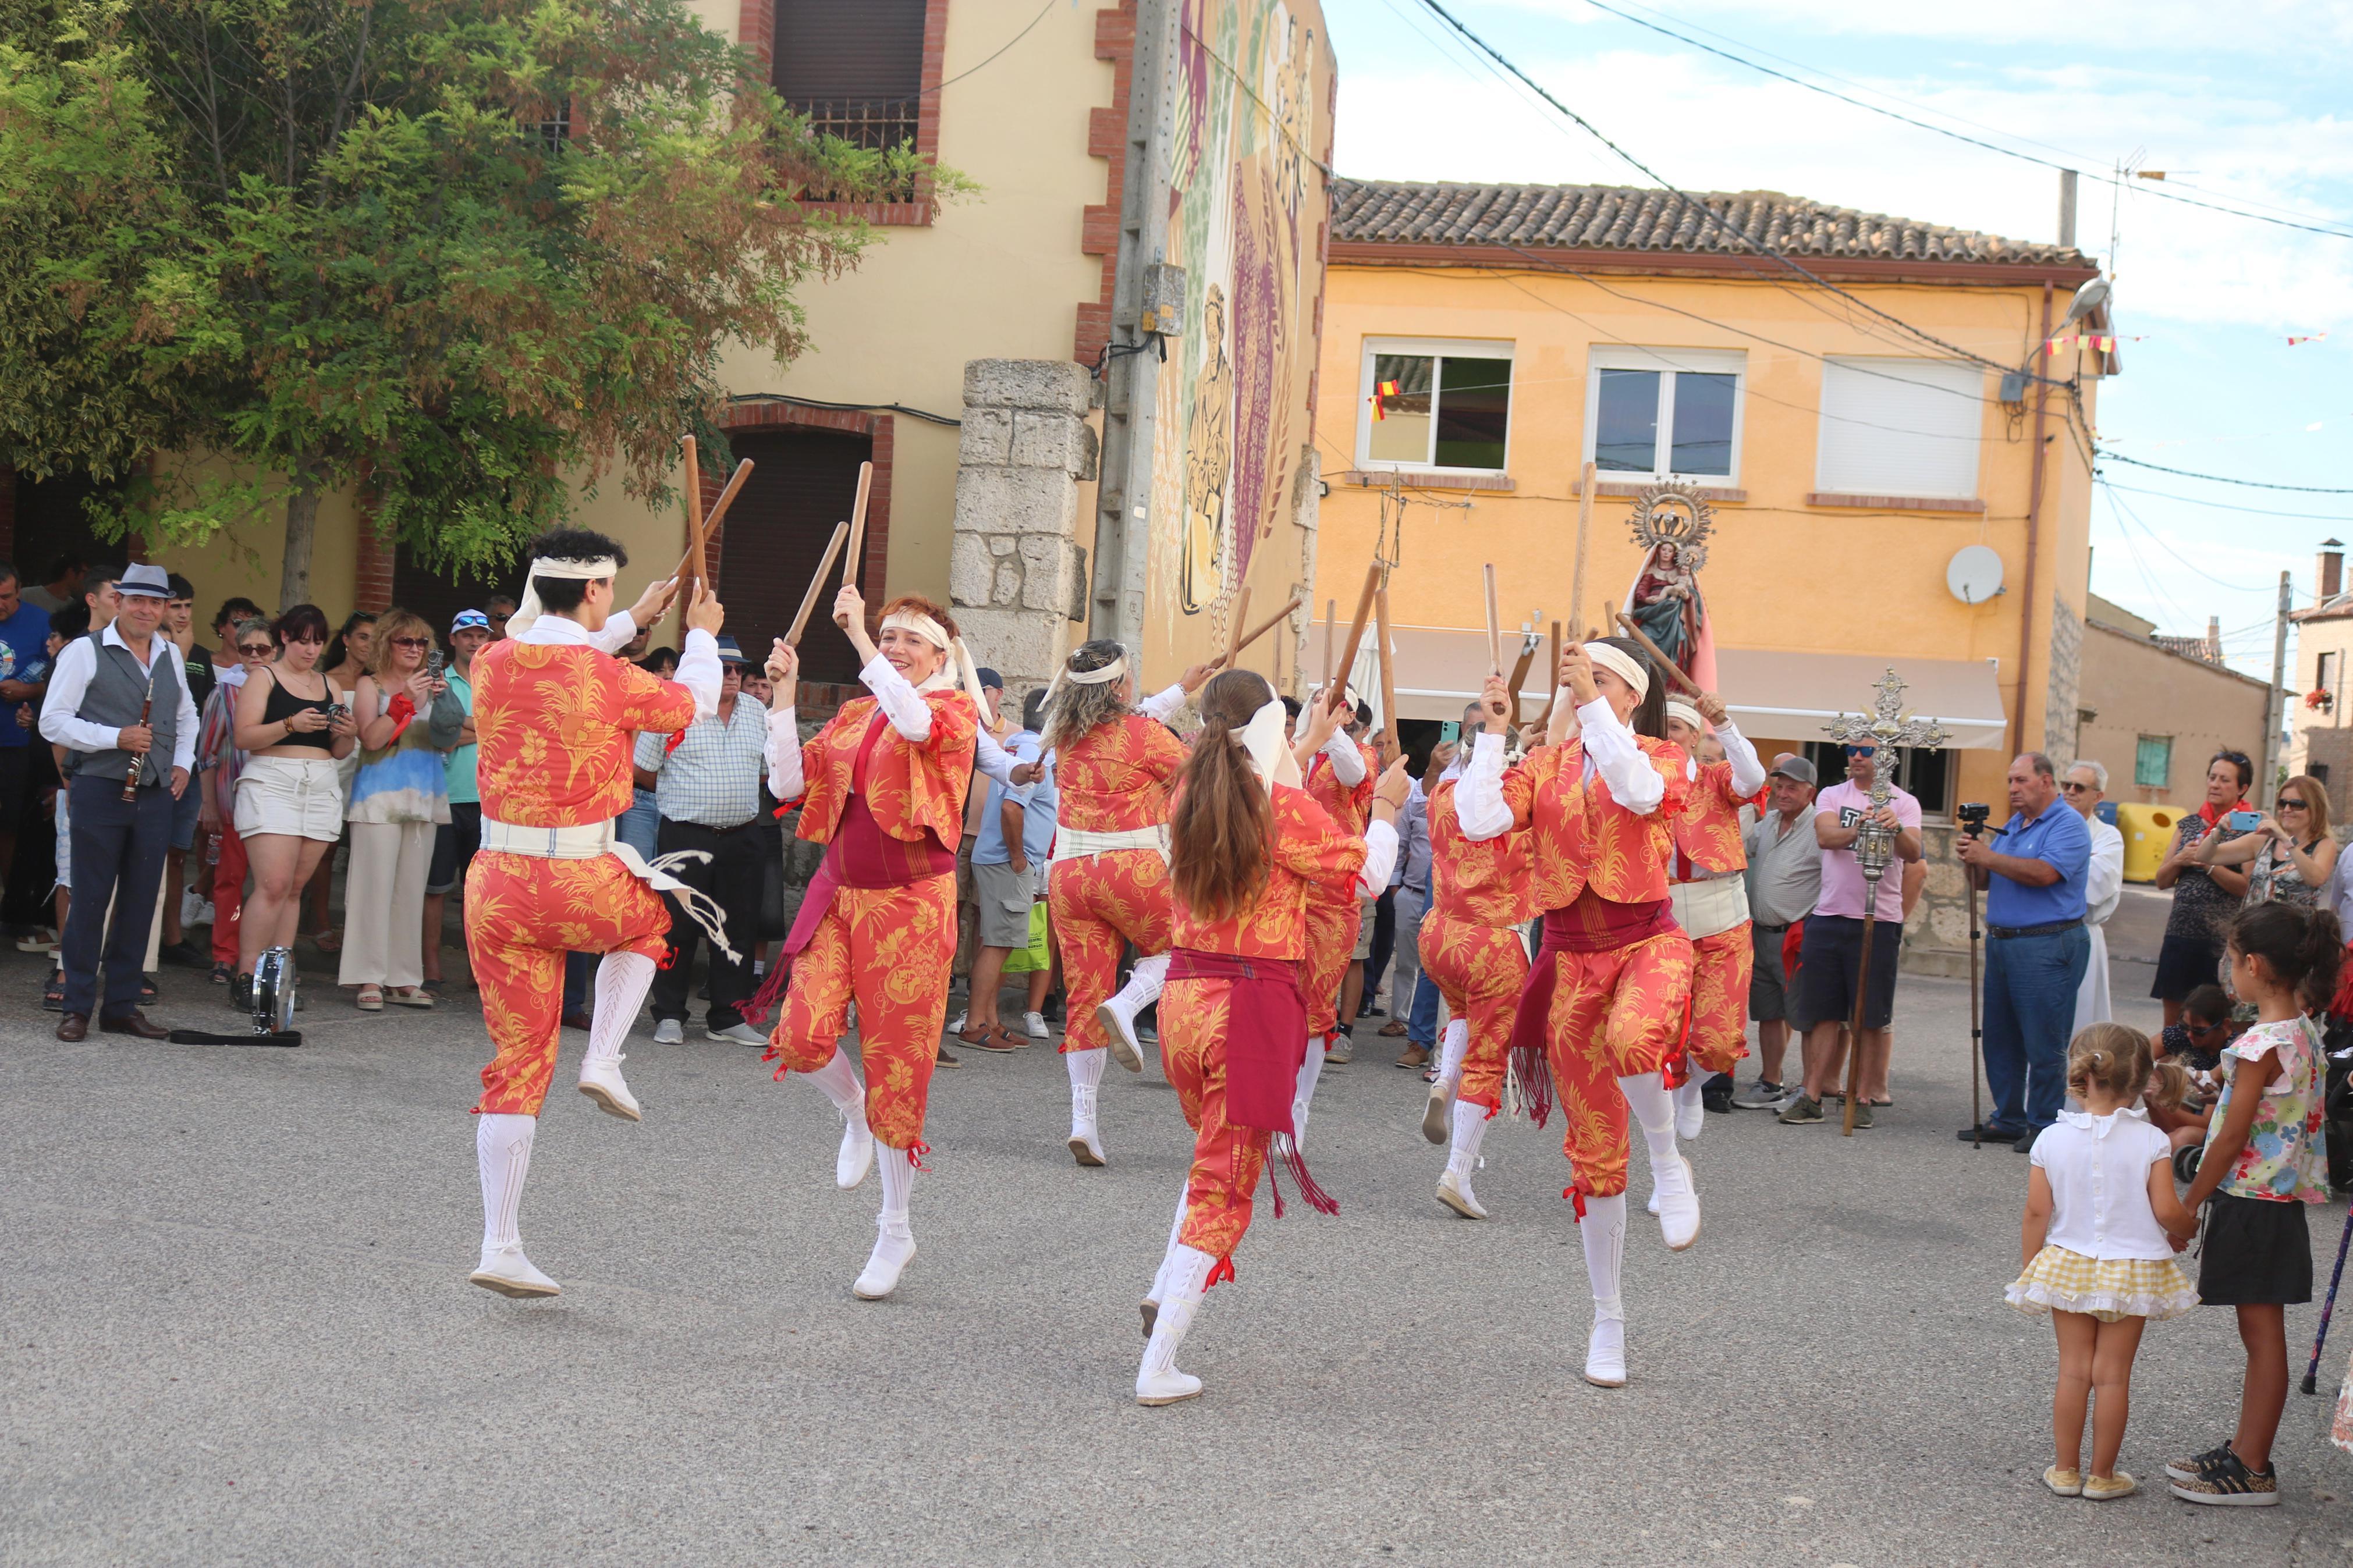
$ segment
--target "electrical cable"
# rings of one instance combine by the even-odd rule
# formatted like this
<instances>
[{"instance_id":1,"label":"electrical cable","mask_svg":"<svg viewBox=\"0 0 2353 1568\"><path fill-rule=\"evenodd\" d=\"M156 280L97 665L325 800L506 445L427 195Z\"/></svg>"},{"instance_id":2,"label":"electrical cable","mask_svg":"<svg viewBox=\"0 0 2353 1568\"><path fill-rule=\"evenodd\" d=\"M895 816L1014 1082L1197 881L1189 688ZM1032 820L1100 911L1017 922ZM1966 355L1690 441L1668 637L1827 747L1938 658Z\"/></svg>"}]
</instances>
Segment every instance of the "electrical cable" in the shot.
<instances>
[{"instance_id":1,"label":"electrical cable","mask_svg":"<svg viewBox=\"0 0 2353 1568\"><path fill-rule=\"evenodd\" d=\"M2110 488L2134 494L2179 502L2212 510L2231 511L2286 520L2327 521L2353 526L2353 514L2323 514L2275 511L2269 509L2233 505L2118 484L2103 477L2102 482Z\"/></svg>"},{"instance_id":2,"label":"electrical cable","mask_svg":"<svg viewBox=\"0 0 2353 1568\"><path fill-rule=\"evenodd\" d=\"M2294 485L2239 479L2199 473L2168 467L2116 453L2105 447L2099 447L2099 457L2104 461L2119 462L2161 473L2232 486L2302 493L2353 495L2353 488Z\"/></svg>"},{"instance_id":3,"label":"electrical cable","mask_svg":"<svg viewBox=\"0 0 2353 1568\"><path fill-rule=\"evenodd\" d=\"M2259 594L2264 591L2262 587L2243 585L2221 580L2189 561L2174 549L2122 500L2112 494L2108 498L2112 507L2122 516L2129 519L2144 536L2190 572L2219 587L2233 593Z\"/></svg>"},{"instance_id":4,"label":"electrical cable","mask_svg":"<svg viewBox=\"0 0 2353 1568\"><path fill-rule=\"evenodd\" d=\"M917 98L938 92L947 87L968 78L1003 56L1029 34L1053 7L1054 0L1045 0L1039 10L1024 27L1004 45L984 58L955 76L945 79L933 87L920 89Z\"/></svg>"}]
</instances>

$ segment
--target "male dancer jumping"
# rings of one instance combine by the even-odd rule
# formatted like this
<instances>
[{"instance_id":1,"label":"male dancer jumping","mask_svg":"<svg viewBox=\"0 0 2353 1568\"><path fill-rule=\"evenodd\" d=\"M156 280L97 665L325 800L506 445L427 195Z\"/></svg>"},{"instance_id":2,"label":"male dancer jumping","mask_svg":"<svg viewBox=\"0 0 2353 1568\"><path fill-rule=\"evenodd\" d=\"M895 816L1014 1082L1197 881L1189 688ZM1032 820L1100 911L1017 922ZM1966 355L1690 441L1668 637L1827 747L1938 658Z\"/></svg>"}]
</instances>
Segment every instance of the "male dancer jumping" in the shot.
<instances>
[{"instance_id":1,"label":"male dancer jumping","mask_svg":"<svg viewBox=\"0 0 2353 1568\"><path fill-rule=\"evenodd\" d=\"M628 556L606 535L561 529L533 541L526 593L505 637L477 655L474 668L482 838L466 881L464 925L496 1056L482 1071L476 1142L486 1222L480 1265L470 1281L509 1297L555 1296L560 1288L525 1258L519 1237L519 1207L537 1121L555 1067L565 953L600 952L593 1026L578 1086L602 1110L634 1122L641 1112L620 1074L620 1047L655 973L670 920L659 891L668 889L723 949L726 941L705 900L646 862L613 835L612 822L630 805L633 733L672 733L715 711L722 677L715 640L723 608L702 584L688 609L677 683L663 681L612 655L668 606L676 584L654 584L628 613L611 613L615 573Z\"/></svg>"}]
</instances>

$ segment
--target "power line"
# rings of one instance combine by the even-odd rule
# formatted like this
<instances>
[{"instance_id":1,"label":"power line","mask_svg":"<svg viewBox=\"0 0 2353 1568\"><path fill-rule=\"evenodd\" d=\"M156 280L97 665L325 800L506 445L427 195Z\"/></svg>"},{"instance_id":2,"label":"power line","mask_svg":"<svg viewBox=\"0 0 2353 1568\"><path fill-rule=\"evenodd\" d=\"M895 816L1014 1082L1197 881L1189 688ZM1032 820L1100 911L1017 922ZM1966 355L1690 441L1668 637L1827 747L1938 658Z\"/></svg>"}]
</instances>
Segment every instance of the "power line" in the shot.
<instances>
[{"instance_id":1,"label":"power line","mask_svg":"<svg viewBox=\"0 0 2353 1568\"><path fill-rule=\"evenodd\" d=\"M2103 447L2097 449L2102 461L2122 463L2167 474L2237 487L2306 493L2353 495L2353 488L2305 486L2231 478L2200 473L2170 468L2119 454Z\"/></svg>"},{"instance_id":2,"label":"power line","mask_svg":"<svg viewBox=\"0 0 2353 1568\"><path fill-rule=\"evenodd\" d=\"M1816 287L1838 296L1926 342L1952 353L2010 374L2013 368L1952 344L1819 277L1779 250L1757 244L1693 196L1673 185L1526 75L1521 68L1434 0L1420 0L1421 4L1563 114L1668 194L1674 196L1701 218L1758 256L1799 274ZM2028 379L2053 385L2066 384L2031 371L2021 372Z\"/></svg>"},{"instance_id":3,"label":"power line","mask_svg":"<svg viewBox=\"0 0 2353 1568\"><path fill-rule=\"evenodd\" d=\"M1022 29L999 48L955 77L949 78L932 88L923 89L915 96L920 97L941 91L946 87L968 78L993 62L1016 46L1032 31L1052 7L1054 0L1047 0L1040 9Z\"/></svg>"},{"instance_id":4,"label":"power line","mask_svg":"<svg viewBox=\"0 0 2353 1568\"><path fill-rule=\"evenodd\" d=\"M2353 526L2353 514L2322 514L2274 511L2270 509L2233 505L2118 484L2105 479L2101 481L2110 489L2156 499L2162 499L2214 510L2231 511L2285 520L2319 521Z\"/></svg>"},{"instance_id":5,"label":"power line","mask_svg":"<svg viewBox=\"0 0 2353 1568\"><path fill-rule=\"evenodd\" d=\"M1593 7L1633 25L1744 67L1870 112L2001 155L2056 170L2079 174L2086 179L2233 216L2341 238L2353 238L2353 232L2226 206L2143 184L2123 182L2088 169L2078 169L1900 113L1723 49L1619 9L1599 0L1586 0Z\"/></svg>"},{"instance_id":6,"label":"power line","mask_svg":"<svg viewBox=\"0 0 2353 1568\"><path fill-rule=\"evenodd\" d=\"M2264 590L2260 586L2249 586L2226 582L2215 577L2177 552L2120 500L2112 493L2109 497L2111 506L2123 517L2129 518L2147 538L2188 570L2217 586L2234 593L2258 594Z\"/></svg>"}]
</instances>

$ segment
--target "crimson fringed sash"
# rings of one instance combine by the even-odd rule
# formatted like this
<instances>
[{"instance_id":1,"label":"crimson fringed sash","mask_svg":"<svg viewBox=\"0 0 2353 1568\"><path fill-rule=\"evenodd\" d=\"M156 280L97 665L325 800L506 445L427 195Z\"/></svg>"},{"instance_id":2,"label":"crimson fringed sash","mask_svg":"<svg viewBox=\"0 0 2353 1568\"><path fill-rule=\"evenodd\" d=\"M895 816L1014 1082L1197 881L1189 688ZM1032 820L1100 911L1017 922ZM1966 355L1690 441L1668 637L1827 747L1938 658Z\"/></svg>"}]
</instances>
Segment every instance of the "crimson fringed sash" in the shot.
<instances>
[{"instance_id":1,"label":"crimson fringed sash","mask_svg":"<svg viewBox=\"0 0 2353 1568\"><path fill-rule=\"evenodd\" d=\"M1669 900L1624 904L1599 897L1588 887L1570 906L1545 913L1540 945L1518 1001L1508 1051L1509 1068L1519 1083L1521 1099L1539 1129L1546 1124L1555 1098L1546 1050L1548 1022L1556 980L1556 954L1614 951L1675 930Z\"/></svg>"},{"instance_id":2,"label":"crimson fringed sash","mask_svg":"<svg viewBox=\"0 0 2353 1568\"><path fill-rule=\"evenodd\" d=\"M1230 1125L1281 1135L1280 1147L1269 1151L1289 1167L1307 1201L1322 1213L1337 1214L1337 1202L1314 1183L1297 1147L1291 1111L1306 1048L1305 1009L1294 961L1175 948L1165 980L1225 980L1231 985L1225 1047L1225 1115ZM1275 1184L1275 1214L1281 1218L1282 1205L1279 1184Z\"/></svg>"}]
</instances>

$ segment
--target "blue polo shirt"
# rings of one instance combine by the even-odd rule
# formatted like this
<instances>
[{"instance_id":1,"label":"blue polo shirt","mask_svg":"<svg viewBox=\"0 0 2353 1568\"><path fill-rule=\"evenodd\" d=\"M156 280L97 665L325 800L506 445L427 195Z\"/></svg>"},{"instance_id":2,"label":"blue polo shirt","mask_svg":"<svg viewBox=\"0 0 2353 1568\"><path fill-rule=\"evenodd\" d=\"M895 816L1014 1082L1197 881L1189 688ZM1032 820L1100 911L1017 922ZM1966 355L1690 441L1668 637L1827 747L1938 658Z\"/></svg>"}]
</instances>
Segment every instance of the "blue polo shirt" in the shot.
<instances>
[{"instance_id":1,"label":"blue polo shirt","mask_svg":"<svg viewBox=\"0 0 2353 1568\"><path fill-rule=\"evenodd\" d=\"M50 628L47 612L30 603L21 602L16 614L0 622L0 679L11 679L36 684L46 682L50 669L45 644ZM0 747L23 747L30 742L33 731L16 722L22 702L0 702Z\"/></svg>"},{"instance_id":2,"label":"blue polo shirt","mask_svg":"<svg viewBox=\"0 0 2353 1568\"><path fill-rule=\"evenodd\" d=\"M1998 852L2013 857L2042 860L2059 870L2061 879L2046 887L2030 887L1996 873L1989 879L1986 914L1989 924L2006 927L2030 927L2083 918L2086 912L2086 888L2091 848L2090 832L2083 817L2061 799L2054 799L2039 816L2029 821L2015 814L1992 846Z\"/></svg>"},{"instance_id":3,"label":"blue polo shirt","mask_svg":"<svg viewBox=\"0 0 2353 1568\"><path fill-rule=\"evenodd\" d=\"M971 862L976 865L1005 865L1010 862L1010 852L1004 837L1001 810L1008 799L1025 808L1024 828L1026 841L1028 822L1026 814L1033 785L1010 790L992 776L987 782L987 790ZM1039 736L1027 730L1016 732L1005 744L1004 749L1017 764L1035 762L1039 754Z\"/></svg>"}]
</instances>

